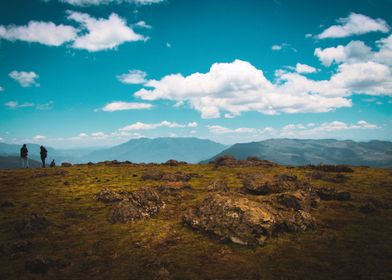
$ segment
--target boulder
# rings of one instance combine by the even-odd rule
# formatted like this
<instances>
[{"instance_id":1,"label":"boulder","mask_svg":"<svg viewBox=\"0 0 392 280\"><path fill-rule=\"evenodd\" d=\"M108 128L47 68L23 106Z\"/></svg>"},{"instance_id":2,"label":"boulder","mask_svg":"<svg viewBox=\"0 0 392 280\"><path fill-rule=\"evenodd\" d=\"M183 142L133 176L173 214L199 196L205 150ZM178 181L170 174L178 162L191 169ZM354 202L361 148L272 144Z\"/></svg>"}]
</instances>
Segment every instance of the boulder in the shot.
<instances>
[{"instance_id":1,"label":"boulder","mask_svg":"<svg viewBox=\"0 0 392 280\"><path fill-rule=\"evenodd\" d=\"M164 165L173 166L185 165L188 163L184 161L179 161L172 159L169 160L162 164Z\"/></svg>"},{"instance_id":2,"label":"boulder","mask_svg":"<svg viewBox=\"0 0 392 280\"><path fill-rule=\"evenodd\" d=\"M310 214L302 210L296 211L290 209L285 211L271 203L253 200L246 196L237 194L228 194L216 193L207 195L203 202L194 208L189 210L183 217L183 221L190 226L195 229L214 234L223 240L227 240L238 244L252 246L264 244L266 239L282 231L301 231L314 227L314 221Z\"/></svg>"},{"instance_id":3,"label":"boulder","mask_svg":"<svg viewBox=\"0 0 392 280\"><path fill-rule=\"evenodd\" d=\"M151 218L156 216L159 212L165 205L161 199L157 192L156 192L150 188L143 188L129 194L128 198L124 200L115 206L114 207L111 212L108 219L112 223L126 223L131 222L137 220Z\"/></svg>"},{"instance_id":4,"label":"boulder","mask_svg":"<svg viewBox=\"0 0 392 280\"><path fill-rule=\"evenodd\" d=\"M148 170L141 176L142 180L161 180L165 172L164 172L160 170L155 169L151 169L149 170Z\"/></svg>"},{"instance_id":5,"label":"boulder","mask_svg":"<svg viewBox=\"0 0 392 280\"><path fill-rule=\"evenodd\" d=\"M63 167L70 167L73 165L71 163L67 162L62 162L61 165Z\"/></svg>"},{"instance_id":6,"label":"boulder","mask_svg":"<svg viewBox=\"0 0 392 280\"><path fill-rule=\"evenodd\" d=\"M112 203L119 202L125 199L126 199L127 195L129 195L129 192L121 191L115 191L105 188L101 190L100 191L100 192L95 195L96 199L105 203Z\"/></svg>"},{"instance_id":7,"label":"boulder","mask_svg":"<svg viewBox=\"0 0 392 280\"><path fill-rule=\"evenodd\" d=\"M334 200L343 201L350 200L351 198L351 194L348 192L340 192L336 190L333 188L328 187L324 187L316 190L317 195L319 196L321 200Z\"/></svg>"},{"instance_id":8,"label":"boulder","mask_svg":"<svg viewBox=\"0 0 392 280\"><path fill-rule=\"evenodd\" d=\"M37 214L31 214L23 219L22 221L18 222L15 226L15 230L21 235L29 235L42 232L46 230L49 227L50 223L45 217Z\"/></svg>"},{"instance_id":9,"label":"boulder","mask_svg":"<svg viewBox=\"0 0 392 280\"><path fill-rule=\"evenodd\" d=\"M281 181L273 177L260 174L251 174L243 180L243 185L245 189L251 193L256 194L264 195L272 193L278 193L284 191L284 187Z\"/></svg>"},{"instance_id":10,"label":"boulder","mask_svg":"<svg viewBox=\"0 0 392 280\"><path fill-rule=\"evenodd\" d=\"M224 156L219 157L214 160L213 163L216 166L214 167L224 166L233 167L238 165L238 163L236 159L232 156L228 155L224 155Z\"/></svg>"},{"instance_id":11,"label":"boulder","mask_svg":"<svg viewBox=\"0 0 392 280\"><path fill-rule=\"evenodd\" d=\"M307 192L303 190L296 190L298 191L283 193L278 195L277 197L277 201L284 206L291 209L298 210L310 211L310 210L312 206L312 199L314 199L310 192Z\"/></svg>"},{"instance_id":12,"label":"boulder","mask_svg":"<svg viewBox=\"0 0 392 280\"><path fill-rule=\"evenodd\" d=\"M207 186L207 190L210 192L228 192L229 190L229 189L225 180L221 179L216 179L218 180L214 180L211 184Z\"/></svg>"}]
</instances>

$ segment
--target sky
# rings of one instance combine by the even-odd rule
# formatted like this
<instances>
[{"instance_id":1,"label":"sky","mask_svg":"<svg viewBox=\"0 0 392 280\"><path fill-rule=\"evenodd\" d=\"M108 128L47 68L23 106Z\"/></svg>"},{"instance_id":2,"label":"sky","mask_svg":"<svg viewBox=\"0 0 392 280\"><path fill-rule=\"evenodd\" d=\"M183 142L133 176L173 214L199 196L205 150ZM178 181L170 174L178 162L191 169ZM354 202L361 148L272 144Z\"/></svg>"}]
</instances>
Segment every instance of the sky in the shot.
<instances>
[{"instance_id":1,"label":"sky","mask_svg":"<svg viewBox=\"0 0 392 280\"><path fill-rule=\"evenodd\" d=\"M295 138L318 139L323 138L350 139L358 141L381 140L392 140L392 0L312 1L268 0L262 1L238 0L4 0L0 2L0 141L8 143L38 143L60 148L111 146L139 137L195 137L209 139L226 144L256 141L272 138Z\"/></svg>"}]
</instances>

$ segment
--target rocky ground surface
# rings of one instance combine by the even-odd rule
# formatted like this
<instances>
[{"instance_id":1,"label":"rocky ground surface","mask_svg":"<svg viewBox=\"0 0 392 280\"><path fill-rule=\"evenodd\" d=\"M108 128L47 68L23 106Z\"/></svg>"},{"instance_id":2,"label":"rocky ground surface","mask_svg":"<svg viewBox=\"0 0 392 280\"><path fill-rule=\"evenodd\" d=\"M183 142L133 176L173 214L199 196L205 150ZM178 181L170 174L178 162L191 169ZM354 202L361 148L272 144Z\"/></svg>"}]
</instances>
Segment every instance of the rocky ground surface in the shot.
<instances>
[{"instance_id":1,"label":"rocky ground surface","mask_svg":"<svg viewBox=\"0 0 392 280\"><path fill-rule=\"evenodd\" d=\"M224 157L204 165L192 165L172 160L162 164L133 164L129 162L108 161L97 164L75 165L65 164L57 168L0 171L0 279L85 279L87 275L99 279L308 279L309 275L314 279L392 279L392 170L361 167L325 166L286 167L254 158L238 161L230 157Z\"/></svg>"}]
</instances>

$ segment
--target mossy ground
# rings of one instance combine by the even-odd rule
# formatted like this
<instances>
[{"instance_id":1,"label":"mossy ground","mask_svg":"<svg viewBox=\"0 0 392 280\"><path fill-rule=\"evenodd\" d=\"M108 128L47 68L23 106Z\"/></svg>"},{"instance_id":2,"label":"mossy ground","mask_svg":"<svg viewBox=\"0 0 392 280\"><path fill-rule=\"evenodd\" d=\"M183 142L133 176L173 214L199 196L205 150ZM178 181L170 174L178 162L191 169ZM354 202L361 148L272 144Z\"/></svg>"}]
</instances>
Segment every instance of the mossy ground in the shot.
<instances>
[{"instance_id":1,"label":"mossy ground","mask_svg":"<svg viewBox=\"0 0 392 280\"><path fill-rule=\"evenodd\" d=\"M338 184L315 180L310 182L317 187L331 186L343 191L349 191L352 196L352 201L322 201L318 209L311 212L317 221L317 229L297 235L287 234L271 239L262 247L250 248L223 242L212 236L194 231L183 224L180 218L187 209L201 201L207 193L206 187L213 179L226 178L230 189L241 188L241 177L249 173L287 173L297 175L301 180L309 181L304 168L221 167L216 169L209 165L187 165L178 167L135 165L81 165L62 169L70 172L65 175L33 176L43 172L52 173L60 168L0 171L0 202L11 201L15 207L0 209L0 246L21 239L14 228L15 223L31 213L43 214L52 224L46 232L23 238L32 242L31 252L11 256L0 252L0 279L108 279L155 279L163 268L168 271L171 279L392 279L392 209L380 209L375 214L364 214L358 210L368 196L392 202L392 175L391 170L355 167L353 173L348 173L349 181ZM191 190L184 190L177 196L163 196L166 206L156 218L127 224L111 224L106 220L112 206L98 201L93 196L103 188L131 191L144 186L160 186L162 182L140 180L143 172L151 168L158 168L168 172L182 171L196 173L203 176L190 179ZM38 254L67 261L67 266L52 269L44 275L31 274L24 269L25 262Z\"/></svg>"}]
</instances>

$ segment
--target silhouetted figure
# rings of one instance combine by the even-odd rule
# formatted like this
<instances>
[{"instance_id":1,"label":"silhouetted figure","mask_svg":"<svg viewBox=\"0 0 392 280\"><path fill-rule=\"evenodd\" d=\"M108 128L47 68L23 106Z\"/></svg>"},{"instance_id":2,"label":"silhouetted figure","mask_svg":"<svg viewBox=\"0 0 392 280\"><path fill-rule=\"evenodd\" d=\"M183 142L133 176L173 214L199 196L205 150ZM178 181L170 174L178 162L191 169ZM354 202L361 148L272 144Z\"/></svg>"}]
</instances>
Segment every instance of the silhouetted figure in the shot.
<instances>
[{"instance_id":1,"label":"silhouetted figure","mask_svg":"<svg viewBox=\"0 0 392 280\"><path fill-rule=\"evenodd\" d=\"M52 160L50 164L50 167L55 167L56 165L54 160Z\"/></svg>"},{"instance_id":2,"label":"silhouetted figure","mask_svg":"<svg viewBox=\"0 0 392 280\"><path fill-rule=\"evenodd\" d=\"M22 162L22 168L29 168L28 157L28 150L26 144L23 144L23 145L20 151L20 154Z\"/></svg>"},{"instance_id":3,"label":"silhouetted figure","mask_svg":"<svg viewBox=\"0 0 392 280\"><path fill-rule=\"evenodd\" d=\"M47 151L44 146L41 145L40 148L40 155L42 163L42 167L45 168L45 161L47 157Z\"/></svg>"}]
</instances>

